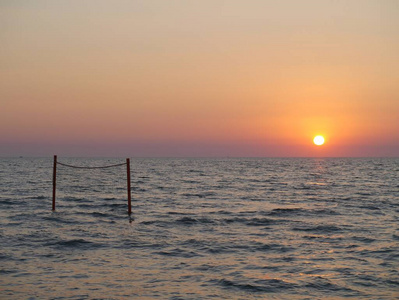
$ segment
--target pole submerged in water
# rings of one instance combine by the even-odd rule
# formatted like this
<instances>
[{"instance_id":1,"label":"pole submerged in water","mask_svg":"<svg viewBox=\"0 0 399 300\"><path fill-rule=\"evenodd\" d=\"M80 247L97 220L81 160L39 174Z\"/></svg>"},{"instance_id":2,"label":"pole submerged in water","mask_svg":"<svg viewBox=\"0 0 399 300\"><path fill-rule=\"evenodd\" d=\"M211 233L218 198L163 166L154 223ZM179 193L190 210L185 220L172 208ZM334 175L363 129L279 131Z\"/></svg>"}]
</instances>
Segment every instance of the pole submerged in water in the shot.
<instances>
[{"instance_id":1,"label":"pole submerged in water","mask_svg":"<svg viewBox=\"0 0 399 300\"><path fill-rule=\"evenodd\" d=\"M52 211L55 211L55 206L56 190L56 171L57 159L57 155L54 155L53 172L53 183L52 206Z\"/></svg>"},{"instance_id":2,"label":"pole submerged in water","mask_svg":"<svg viewBox=\"0 0 399 300\"><path fill-rule=\"evenodd\" d=\"M127 171L127 184L128 202L128 214L131 215L131 189L130 166L130 159L128 158L126 159Z\"/></svg>"}]
</instances>

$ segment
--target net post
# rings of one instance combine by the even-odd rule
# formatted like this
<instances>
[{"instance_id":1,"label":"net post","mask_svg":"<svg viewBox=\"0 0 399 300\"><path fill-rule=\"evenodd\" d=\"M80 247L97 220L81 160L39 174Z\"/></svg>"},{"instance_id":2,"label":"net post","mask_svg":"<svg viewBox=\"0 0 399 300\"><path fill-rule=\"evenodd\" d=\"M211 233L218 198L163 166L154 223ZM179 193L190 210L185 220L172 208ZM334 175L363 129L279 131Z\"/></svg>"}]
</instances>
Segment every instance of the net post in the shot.
<instances>
[{"instance_id":1,"label":"net post","mask_svg":"<svg viewBox=\"0 0 399 300\"><path fill-rule=\"evenodd\" d=\"M53 185L52 202L52 211L55 211L55 207L56 189L56 173L57 159L57 155L54 155L53 170Z\"/></svg>"},{"instance_id":2,"label":"net post","mask_svg":"<svg viewBox=\"0 0 399 300\"><path fill-rule=\"evenodd\" d=\"M126 158L127 172L127 185L128 203L128 214L131 215L131 181L130 175L131 177L130 170L130 159L128 158Z\"/></svg>"}]
</instances>

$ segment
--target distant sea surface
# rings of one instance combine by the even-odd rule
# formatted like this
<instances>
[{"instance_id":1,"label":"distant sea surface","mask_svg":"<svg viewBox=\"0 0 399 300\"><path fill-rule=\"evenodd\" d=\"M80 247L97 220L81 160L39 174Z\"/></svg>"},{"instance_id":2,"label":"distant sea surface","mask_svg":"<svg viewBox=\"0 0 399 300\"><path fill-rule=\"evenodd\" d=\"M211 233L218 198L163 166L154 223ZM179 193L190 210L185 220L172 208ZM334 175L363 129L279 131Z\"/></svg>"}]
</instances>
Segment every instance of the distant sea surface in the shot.
<instances>
[{"instance_id":1,"label":"distant sea surface","mask_svg":"<svg viewBox=\"0 0 399 300\"><path fill-rule=\"evenodd\" d=\"M104 169L74 169L58 165L56 212L51 212L52 176L52 158L0 158L0 299L297 299L399 299L399 159L392 158L358 159L353 158L177 159L131 159L133 217L127 215L126 166ZM122 163L124 159L57 158L60 162L80 166L99 166Z\"/></svg>"}]
</instances>

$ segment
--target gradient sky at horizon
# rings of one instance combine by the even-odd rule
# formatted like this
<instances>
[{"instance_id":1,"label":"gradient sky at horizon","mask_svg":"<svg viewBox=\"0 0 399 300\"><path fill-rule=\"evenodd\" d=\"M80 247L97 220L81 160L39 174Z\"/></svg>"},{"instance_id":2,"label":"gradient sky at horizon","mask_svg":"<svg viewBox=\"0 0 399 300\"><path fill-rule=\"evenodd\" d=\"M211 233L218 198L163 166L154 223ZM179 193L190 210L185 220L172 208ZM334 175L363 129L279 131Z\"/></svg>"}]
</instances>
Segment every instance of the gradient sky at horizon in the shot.
<instances>
[{"instance_id":1,"label":"gradient sky at horizon","mask_svg":"<svg viewBox=\"0 0 399 300\"><path fill-rule=\"evenodd\" d=\"M399 156L399 2L366 0L240 1L157 1L153 0L131 1L124 0L108 1L43 1L1 0L0 8L0 156L18 155L117 156ZM318 147L311 142L317 133L326 137L326 145Z\"/></svg>"}]
</instances>

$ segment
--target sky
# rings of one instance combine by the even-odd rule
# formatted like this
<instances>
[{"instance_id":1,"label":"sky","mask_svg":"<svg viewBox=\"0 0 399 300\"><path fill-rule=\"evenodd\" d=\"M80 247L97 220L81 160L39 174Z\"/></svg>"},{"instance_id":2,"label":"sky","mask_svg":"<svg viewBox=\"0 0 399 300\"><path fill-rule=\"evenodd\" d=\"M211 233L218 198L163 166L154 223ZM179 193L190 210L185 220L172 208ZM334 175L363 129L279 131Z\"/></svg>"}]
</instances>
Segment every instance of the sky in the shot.
<instances>
[{"instance_id":1,"label":"sky","mask_svg":"<svg viewBox=\"0 0 399 300\"><path fill-rule=\"evenodd\" d=\"M340 157L399 156L399 1L381 0L281 0L277 1L263 0L228 1L212 0L111 0L47 0L0 0L0 156L46 156L56 154L64 156L184 157ZM317 134L324 135L326 142L321 146L314 145L312 139Z\"/></svg>"}]
</instances>

